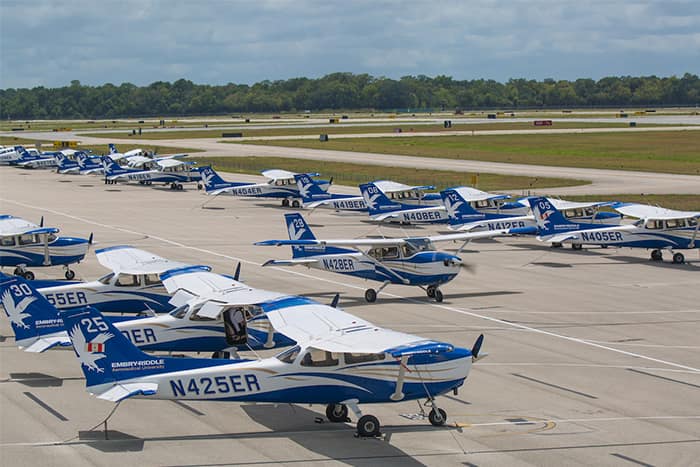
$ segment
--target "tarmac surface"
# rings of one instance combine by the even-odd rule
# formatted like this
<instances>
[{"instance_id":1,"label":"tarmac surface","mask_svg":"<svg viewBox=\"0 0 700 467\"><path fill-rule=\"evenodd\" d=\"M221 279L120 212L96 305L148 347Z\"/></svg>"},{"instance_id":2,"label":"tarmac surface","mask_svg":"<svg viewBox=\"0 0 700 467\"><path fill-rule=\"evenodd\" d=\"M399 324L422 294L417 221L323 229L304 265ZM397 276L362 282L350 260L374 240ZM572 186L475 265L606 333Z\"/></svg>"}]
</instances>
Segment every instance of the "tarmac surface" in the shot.
<instances>
[{"instance_id":1,"label":"tarmac surface","mask_svg":"<svg viewBox=\"0 0 700 467\"><path fill-rule=\"evenodd\" d=\"M0 167L0 211L60 227L63 235L86 236L93 231L98 248L127 243L178 261L211 265L216 273L230 273L240 260L243 280L252 286L329 301L339 291L341 308L379 325L469 347L482 332L489 357L477 362L458 396L448 395L438 401L448 414L448 426L436 429L420 416L416 402L362 406L363 411L381 419L383 439L356 439L354 424L316 423L325 411L321 406L127 400L120 404L108 422L107 441L101 422L116 406L88 395L75 354L58 350L31 355L16 349L7 318L0 318L0 465L266 465L270 464L365 465L694 465L700 457L700 264L698 250L684 252L690 264L672 265L668 253L663 263L651 262L645 249L552 249L528 237L474 242L460 256L475 267L442 287L446 301L436 305L417 287L389 286L375 304L365 304L362 291L374 283L303 268L260 268L265 259L290 257L288 248L253 247L254 240L287 237L281 209L276 202L222 197L211 199L192 187L183 192L137 185L104 185L99 177L62 176L49 172ZM367 235L427 235L443 230L435 227L417 228L376 227L359 216L316 211L307 218L318 237L349 238ZM106 273L90 252L86 261L74 267L79 277L90 280ZM38 277L62 277L61 268L34 269ZM236 179L257 179L237 174Z\"/></svg>"}]
</instances>

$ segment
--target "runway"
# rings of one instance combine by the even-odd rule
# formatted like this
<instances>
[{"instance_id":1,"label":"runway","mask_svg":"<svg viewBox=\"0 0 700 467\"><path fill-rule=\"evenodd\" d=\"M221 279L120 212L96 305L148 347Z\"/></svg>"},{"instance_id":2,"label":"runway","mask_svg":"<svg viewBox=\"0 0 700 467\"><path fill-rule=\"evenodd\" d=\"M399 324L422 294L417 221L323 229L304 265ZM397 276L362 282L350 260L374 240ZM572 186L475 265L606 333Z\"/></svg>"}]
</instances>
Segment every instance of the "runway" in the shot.
<instances>
[{"instance_id":1,"label":"runway","mask_svg":"<svg viewBox=\"0 0 700 467\"><path fill-rule=\"evenodd\" d=\"M354 424L315 423L325 407L133 400L123 402L109 421L109 441L98 426L115 406L87 395L76 357L70 351L53 351L39 355L18 351L6 318L0 319L0 464L5 465L265 465L269 464L504 465L692 465L700 455L700 259L697 250L686 252L689 265L649 262L647 250L553 249L527 238L473 242L461 257L475 268L443 287L445 303L431 303L420 289L390 285L374 305L364 303L363 292L370 282L306 269L260 268L265 259L290 257L287 248L252 247L253 241L286 237L282 208L275 203L220 197L213 200L192 188L182 192L132 185L104 185L101 179L0 167L0 211L36 221L43 215L46 225L58 225L63 235L95 235L96 248L127 243L178 261L211 265L216 273L230 273L240 260L243 280L253 286L329 301L339 291L341 308L379 325L468 347L482 331L489 356L476 364L461 393L440 398L450 426L437 429L421 418L416 402L362 406L383 421L383 440L354 439ZM440 228L377 228L359 216L316 211L308 219L317 236L348 238L371 234L420 235L436 233ZM90 280L106 273L91 253L87 261L75 267L78 276ZM39 278L62 276L60 268L34 270ZM222 145L246 152L252 146ZM258 179L236 174L236 179Z\"/></svg>"}]
</instances>

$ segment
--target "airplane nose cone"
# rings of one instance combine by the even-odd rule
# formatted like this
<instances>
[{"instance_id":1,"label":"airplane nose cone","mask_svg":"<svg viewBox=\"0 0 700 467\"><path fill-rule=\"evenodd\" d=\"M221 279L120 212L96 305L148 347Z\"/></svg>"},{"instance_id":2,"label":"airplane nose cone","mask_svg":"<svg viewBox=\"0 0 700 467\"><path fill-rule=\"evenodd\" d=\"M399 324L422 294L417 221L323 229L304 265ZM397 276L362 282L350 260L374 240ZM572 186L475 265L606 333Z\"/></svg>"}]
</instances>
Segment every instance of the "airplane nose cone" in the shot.
<instances>
[{"instance_id":1,"label":"airplane nose cone","mask_svg":"<svg viewBox=\"0 0 700 467\"><path fill-rule=\"evenodd\" d=\"M448 267L453 267L457 268L461 266L462 262L461 258L454 256L450 256L452 257L445 258L443 261L444 265Z\"/></svg>"}]
</instances>

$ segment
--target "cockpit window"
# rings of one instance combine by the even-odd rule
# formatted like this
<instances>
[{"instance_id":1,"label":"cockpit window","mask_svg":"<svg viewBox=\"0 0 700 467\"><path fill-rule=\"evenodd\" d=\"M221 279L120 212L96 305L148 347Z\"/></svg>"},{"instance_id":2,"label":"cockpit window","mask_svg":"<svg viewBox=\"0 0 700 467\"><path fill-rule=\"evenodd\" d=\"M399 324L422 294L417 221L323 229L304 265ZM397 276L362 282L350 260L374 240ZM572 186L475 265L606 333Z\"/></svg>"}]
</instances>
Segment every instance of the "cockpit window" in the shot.
<instances>
[{"instance_id":1,"label":"cockpit window","mask_svg":"<svg viewBox=\"0 0 700 467\"><path fill-rule=\"evenodd\" d=\"M340 354L338 353L330 352L318 349L310 348L303 357L301 363L302 366L325 367L338 365Z\"/></svg>"},{"instance_id":2,"label":"cockpit window","mask_svg":"<svg viewBox=\"0 0 700 467\"><path fill-rule=\"evenodd\" d=\"M646 230L647 229L662 229L663 227L663 221L657 220L648 220L645 225Z\"/></svg>"},{"instance_id":3,"label":"cockpit window","mask_svg":"<svg viewBox=\"0 0 700 467\"><path fill-rule=\"evenodd\" d=\"M114 273L110 273L98 279L98 282L107 285L109 284L114 275Z\"/></svg>"},{"instance_id":4,"label":"cockpit window","mask_svg":"<svg viewBox=\"0 0 700 467\"><path fill-rule=\"evenodd\" d=\"M130 287L139 286L139 278L137 275L127 274L120 274L117 279L115 286L128 286Z\"/></svg>"},{"instance_id":5,"label":"cockpit window","mask_svg":"<svg viewBox=\"0 0 700 467\"><path fill-rule=\"evenodd\" d=\"M51 233L47 235L47 243L51 243L55 241L57 238L55 234Z\"/></svg>"},{"instance_id":6,"label":"cockpit window","mask_svg":"<svg viewBox=\"0 0 700 467\"><path fill-rule=\"evenodd\" d=\"M162 282L161 281L158 274L146 274L145 277L145 284L148 285L154 285L159 284Z\"/></svg>"},{"instance_id":7,"label":"cockpit window","mask_svg":"<svg viewBox=\"0 0 700 467\"><path fill-rule=\"evenodd\" d=\"M285 363L293 363L299 354L300 350L300 346L296 346L287 350L276 356L279 360Z\"/></svg>"},{"instance_id":8,"label":"cockpit window","mask_svg":"<svg viewBox=\"0 0 700 467\"><path fill-rule=\"evenodd\" d=\"M36 238L37 236L30 234L23 234L25 235L20 235L19 240L19 244L22 245L26 245L34 243L38 243L38 239Z\"/></svg>"},{"instance_id":9,"label":"cockpit window","mask_svg":"<svg viewBox=\"0 0 700 467\"><path fill-rule=\"evenodd\" d=\"M189 306L186 304L181 306L170 312L170 315L178 319L183 319L185 316L188 310Z\"/></svg>"},{"instance_id":10,"label":"cockpit window","mask_svg":"<svg viewBox=\"0 0 700 467\"><path fill-rule=\"evenodd\" d=\"M1 237L0 240L0 244L3 246L14 246L15 244L15 238L13 237Z\"/></svg>"},{"instance_id":11,"label":"cockpit window","mask_svg":"<svg viewBox=\"0 0 700 467\"><path fill-rule=\"evenodd\" d=\"M374 354L354 353L344 353L345 364L353 364L367 362L376 361L380 361L385 359L385 353Z\"/></svg>"}]
</instances>

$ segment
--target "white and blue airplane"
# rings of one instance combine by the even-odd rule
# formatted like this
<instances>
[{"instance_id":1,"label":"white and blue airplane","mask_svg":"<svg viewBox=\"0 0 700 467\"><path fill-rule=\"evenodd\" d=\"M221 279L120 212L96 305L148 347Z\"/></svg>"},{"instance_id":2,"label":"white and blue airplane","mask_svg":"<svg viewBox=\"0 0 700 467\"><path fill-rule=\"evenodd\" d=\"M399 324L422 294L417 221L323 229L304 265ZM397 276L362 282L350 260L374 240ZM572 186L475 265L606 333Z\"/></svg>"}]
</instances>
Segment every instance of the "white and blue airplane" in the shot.
<instances>
[{"instance_id":1,"label":"white and blue airplane","mask_svg":"<svg viewBox=\"0 0 700 467\"><path fill-rule=\"evenodd\" d=\"M139 148L138 148L127 151L124 153L119 152L114 144L111 143L108 145L109 149L109 157L120 165L126 165L131 159L135 157L144 156L146 152Z\"/></svg>"},{"instance_id":2,"label":"white and blue airplane","mask_svg":"<svg viewBox=\"0 0 700 467\"><path fill-rule=\"evenodd\" d=\"M584 244L618 247L643 248L652 250L651 259L655 261L662 261L662 250L670 250L673 254L673 262L678 264L686 262L683 254L673 250L679 250L700 248L698 237L700 212L677 211L653 206L630 203L619 203L613 206L619 213L639 218L634 224L614 225L575 223L565 218L557 208L546 198L531 198L529 201L539 228L538 240L555 243L571 243L573 249L581 249Z\"/></svg>"},{"instance_id":3,"label":"white and blue airplane","mask_svg":"<svg viewBox=\"0 0 700 467\"><path fill-rule=\"evenodd\" d=\"M146 351L171 351L212 352L215 358L227 357L239 350L260 350L295 345L294 341L274 331L258 303L278 298L283 295L261 290L252 289L239 282L218 276L219 285L224 281L229 288L226 301L218 314L212 314L210 309L201 306L183 305L169 314L147 317L105 315L105 319L113 323L117 329L135 345ZM43 352L54 347L67 347L71 343L58 310L28 281L16 276L12 277L0 273L0 298L13 329L17 346L28 352ZM196 267L187 270L217 276Z\"/></svg>"},{"instance_id":4,"label":"white and blue airplane","mask_svg":"<svg viewBox=\"0 0 700 467\"><path fill-rule=\"evenodd\" d=\"M336 211L344 211L367 212L367 206L362 196L349 195L343 194L333 194L329 193L320 186L318 182L314 180L307 174L295 174L295 178L304 209L305 208L311 209L322 208L332 209Z\"/></svg>"},{"instance_id":5,"label":"white and blue airplane","mask_svg":"<svg viewBox=\"0 0 700 467\"><path fill-rule=\"evenodd\" d=\"M30 154L25 148L21 147L20 151L21 159L15 161L15 165L22 168L37 169L55 168L58 164L57 156L60 154L67 156L72 155L75 151L71 149L67 149L62 151L48 152L40 153L37 155Z\"/></svg>"},{"instance_id":6,"label":"white and blue airplane","mask_svg":"<svg viewBox=\"0 0 700 467\"><path fill-rule=\"evenodd\" d=\"M390 200L382 190L375 184L370 182L359 186L367 207L370 218L374 221L383 222L396 222L404 224L437 223L447 223L449 218L446 210L444 206L438 205L423 206L415 204L407 204L400 202Z\"/></svg>"},{"instance_id":7,"label":"white and blue airplane","mask_svg":"<svg viewBox=\"0 0 700 467\"><path fill-rule=\"evenodd\" d=\"M17 144L16 146L2 148L0 151L0 165L16 165L17 161L23 158L22 157L21 150L26 148ZM36 153L30 156L32 157L38 157L38 152L34 149L28 150Z\"/></svg>"},{"instance_id":8,"label":"white and blue airplane","mask_svg":"<svg viewBox=\"0 0 700 467\"><path fill-rule=\"evenodd\" d=\"M91 155L84 151L77 151L69 157L61 151L56 154L57 169L57 173L64 174L74 174L95 173L95 169L103 170L102 165L91 161Z\"/></svg>"},{"instance_id":9,"label":"white and blue airplane","mask_svg":"<svg viewBox=\"0 0 700 467\"><path fill-rule=\"evenodd\" d=\"M470 240L510 234L508 230L458 233L453 234L421 237L392 238L340 239L329 240L317 239L301 215L297 213L287 213L285 217L289 240L268 240L254 243L263 246L278 246L287 245L292 247L292 260L269 260L262 266L292 266L299 265L376 281L383 282L377 291L371 287L365 291L365 300L370 303L376 301L377 294L390 284L417 286L424 290L429 298L433 298L438 302L443 302L443 294L438 286L453 280L464 266L462 260L457 255L436 250L433 243L449 241L464 242L457 252L458 255Z\"/></svg>"},{"instance_id":10,"label":"white and blue airplane","mask_svg":"<svg viewBox=\"0 0 700 467\"><path fill-rule=\"evenodd\" d=\"M87 391L100 399L116 402L132 397L155 400L186 400L319 404L326 405L326 414L331 422L347 422L348 408L358 417L357 430L359 436L376 436L380 434L380 422L374 415L362 415L360 404L397 402L424 399L432 409L428 417L432 425L445 425L447 413L437 405L436 398L449 392L457 392L467 378L473 362L484 356L480 351L483 340L482 334L470 349L381 328L341 310L300 297L282 297L261 306L276 330L297 342L296 346L270 358L223 360L151 356L137 348L112 324L92 308L60 312L85 378Z\"/></svg>"},{"instance_id":11,"label":"white and blue airplane","mask_svg":"<svg viewBox=\"0 0 700 467\"><path fill-rule=\"evenodd\" d=\"M481 201L489 201L495 199L503 199L509 195L498 195L486 193L469 187L457 187L444 190L441 193L443 203L449 219L449 226L450 230L468 231L518 229L517 233L536 233L537 225L532 215L517 215L497 213L489 211L479 211L474 208L474 204L478 204Z\"/></svg>"},{"instance_id":12,"label":"white and blue airplane","mask_svg":"<svg viewBox=\"0 0 700 467\"><path fill-rule=\"evenodd\" d=\"M113 184L121 182L128 182L137 181L142 185L150 185L153 183L158 183L169 184L171 189L183 190L183 183L197 182L201 181L201 175L200 170L196 167L194 162L188 162L170 158L154 161L158 169L143 169L125 168L121 167L108 156L103 156L102 160L103 164L106 184Z\"/></svg>"},{"instance_id":13,"label":"white and blue airplane","mask_svg":"<svg viewBox=\"0 0 700 467\"><path fill-rule=\"evenodd\" d=\"M145 312L166 313L172 311L174 307L170 302L170 295L163 284L161 275L167 271L191 266L186 264L170 260L140 249L125 245L119 245L96 250L95 254L99 263L111 272L94 281L67 283L37 281L37 287L50 303L60 309L93 306L102 312L127 313L136 313ZM207 266L197 266L202 269Z\"/></svg>"},{"instance_id":14,"label":"white and blue airplane","mask_svg":"<svg viewBox=\"0 0 700 467\"><path fill-rule=\"evenodd\" d=\"M26 269L30 267L45 267L63 265L66 279L73 279L76 273L69 268L70 264L79 263L84 258L92 241L92 233L88 239L72 237L57 237L59 229L54 227L43 227L43 218L40 226L23 219L8 215L0 215L0 267L15 267L14 274L23 276L28 279L34 279L34 273Z\"/></svg>"},{"instance_id":15,"label":"white and blue airplane","mask_svg":"<svg viewBox=\"0 0 700 467\"><path fill-rule=\"evenodd\" d=\"M262 175L270 180L264 183L228 182L222 179L212 167L202 167L200 171L202 175L202 182L207 194L212 196L225 195L245 197L281 199L282 206L301 207L301 196L295 178L296 173L278 169L274 169L262 171ZM333 181L317 180L313 182L325 192ZM312 177L319 176L319 173L308 173Z\"/></svg>"}]
</instances>

